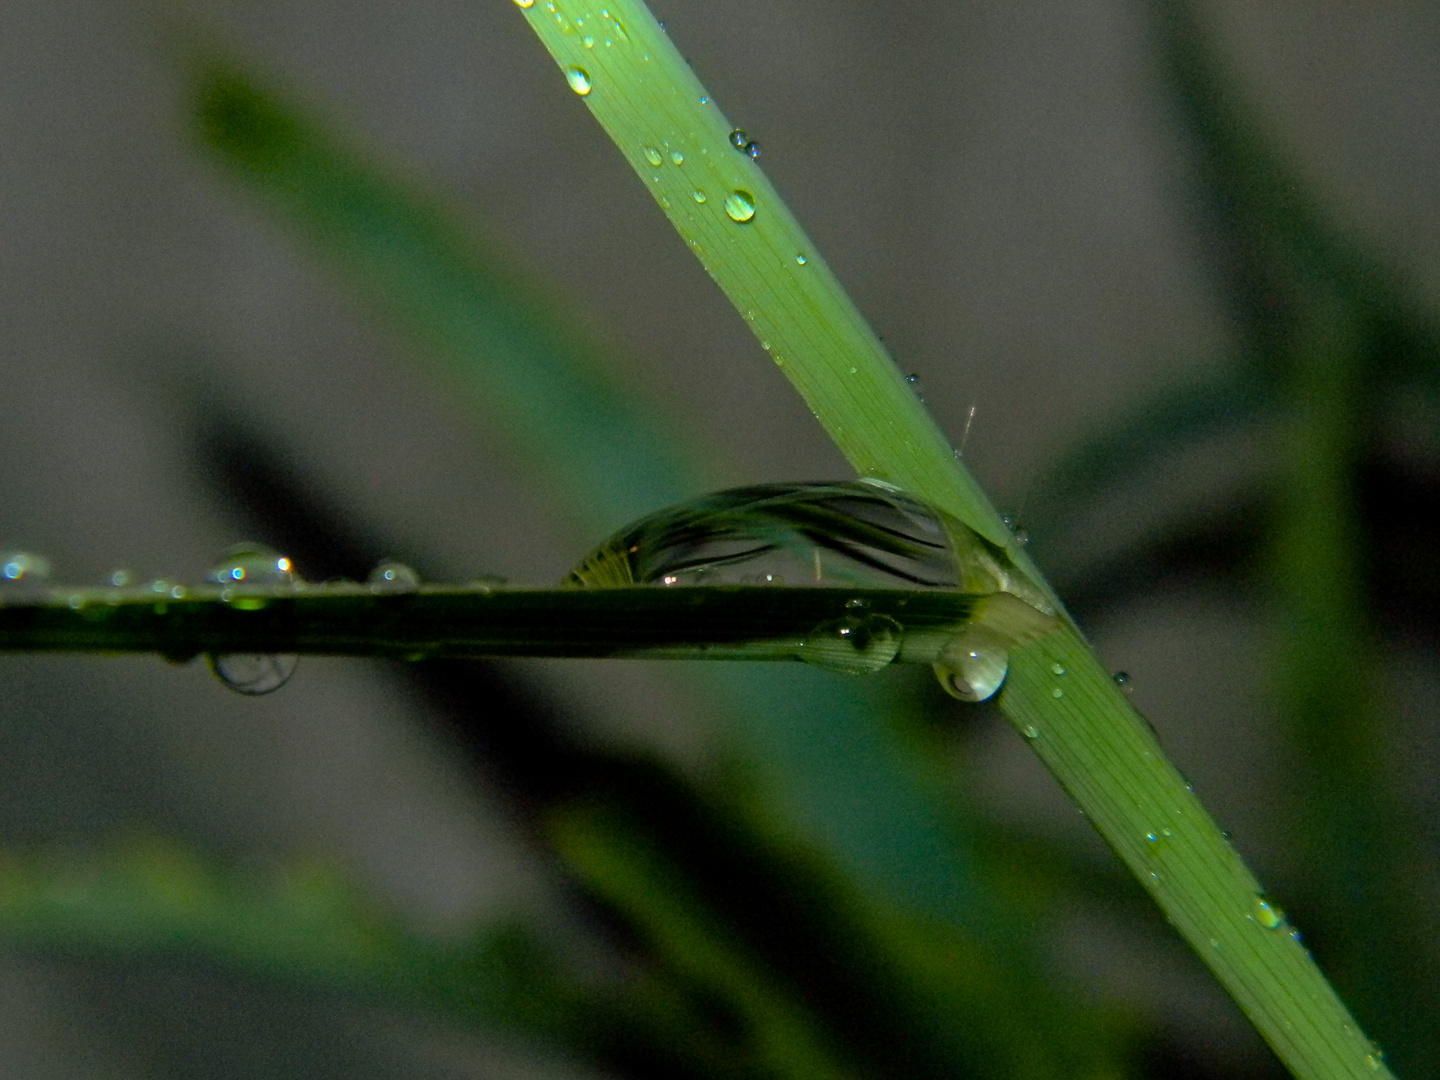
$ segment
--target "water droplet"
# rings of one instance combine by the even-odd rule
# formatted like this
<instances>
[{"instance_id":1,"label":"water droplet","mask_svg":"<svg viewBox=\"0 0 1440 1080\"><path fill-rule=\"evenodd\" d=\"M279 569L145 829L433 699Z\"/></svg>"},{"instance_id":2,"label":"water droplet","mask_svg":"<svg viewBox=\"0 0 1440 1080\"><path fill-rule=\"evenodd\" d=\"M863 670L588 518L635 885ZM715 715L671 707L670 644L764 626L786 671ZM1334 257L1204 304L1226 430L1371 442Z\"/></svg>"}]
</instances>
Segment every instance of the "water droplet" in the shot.
<instances>
[{"instance_id":1,"label":"water droplet","mask_svg":"<svg viewBox=\"0 0 1440 1080\"><path fill-rule=\"evenodd\" d=\"M747 223L755 217L755 204L750 193L741 189L736 189L725 199L725 211L732 220L738 223Z\"/></svg>"},{"instance_id":2,"label":"water droplet","mask_svg":"<svg viewBox=\"0 0 1440 1080\"><path fill-rule=\"evenodd\" d=\"M706 203L707 199L705 192L699 189L695 189L692 194L693 199L698 204Z\"/></svg>"},{"instance_id":3,"label":"water droplet","mask_svg":"<svg viewBox=\"0 0 1440 1080\"><path fill-rule=\"evenodd\" d=\"M515 0L515 3L522 8L531 8L536 0Z\"/></svg>"},{"instance_id":4,"label":"water droplet","mask_svg":"<svg viewBox=\"0 0 1440 1080\"><path fill-rule=\"evenodd\" d=\"M223 654L206 656L213 673L226 687L238 693L253 696L269 693L284 685L294 673L299 658L292 654Z\"/></svg>"},{"instance_id":5,"label":"water droplet","mask_svg":"<svg viewBox=\"0 0 1440 1080\"><path fill-rule=\"evenodd\" d=\"M758 158L761 153L761 148L760 143L753 141L747 141L740 150L753 160Z\"/></svg>"},{"instance_id":6,"label":"water droplet","mask_svg":"<svg viewBox=\"0 0 1440 1080\"><path fill-rule=\"evenodd\" d=\"M1057 676L1063 676L1067 674L1067 669L1062 665L1058 663L1054 663L1051 667L1052 673Z\"/></svg>"},{"instance_id":7,"label":"water droplet","mask_svg":"<svg viewBox=\"0 0 1440 1080\"><path fill-rule=\"evenodd\" d=\"M1385 1067L1385 1054L1376 1043L1370 1042L1371 1051L1365 1059L1367 1067L1372 1071L1378 1072Z\"/></svg>"},{"instance_id":8,"label":"water droplet","mask_svg":"<svg viewBox=\"0 0 1440 1080\"><path fill-rule=\"evenodd\" d=\"M117 569L110 574L107 580L112 587L121 588L128 586L132 582L133 578L132 572L126 569Z\"/></svg>"},{"instance_id":9,"label":"water droplet","mask_svg":"<svg viewBox=\"0 0 1440 1080\"><path fill-rule=\"evenodd\" d=\"M0 553L0 605L7 602L18 603L36 602L43 599L46 594L50 569L49 561L38 554L17 550L6 550Z\"/></svg>"},{"instance_id":10,"label":"water droplet","mask_svg":"<svg viewBox=\"0 0 1440 1080\"><path fill-rule=\"evenodd\" d=\"M972 626L945 645L935 663L934 668L943 688L961 700L975 702L987 700L998 691L1008 672L1008 643L984 626Z\"/></svg>"},{"instance_id":11,"label":"water droplet","mask_svg":"<svg viewBox=\"0 0 1440 1080\"><path fill-rule=\"evenodd\" d=\"M920 376L915 373L905 374L905 380L909 385L919 400L923 402L925 399L923 392Z\"/></svg>"},{"instance_id":12,"label":"water droplet","mask_svg":"<svg viewBox=\"0 0 1440 1080\"><path fill-rule=\"evenodd\" d=\"M371 592L388 594L416 592L420 586L422 580L417 572L403 563L392 560L385 560L376 565L367 578L367 584Z\"/></svg>"},{"instance_id":13,"label":"water droplet","mask_svg":"<svg viewBox=\"0 0 1440 1080\"><path fill-rule=\"evenodd\" d=\"M677 150L672 150L669 155L671 162L677 166L682 165L685 159L683 153Z\"/></svg>"},{"instance_id":14,"label":"water droplet","mask_svg":"<svg viewBox=\"0 0 1440 1080\"><path fill-rule=\"evenodd\" d=\"M1051 694L1052 698L1057 699L1061 699L1064 697L1064 693L1063 689L1057 687L1052 689Z\"/></svg>"},{"instance_id":15,"label":"water droplet","mask_svg":"<svg viewBox=\"0 0 1440 1080\"><path fill-rule=\"evenodd\" d=\"M699 104L703 105L708 103L708 96L701 96L698 100Z\"/></svg>"},{"instance_id":16,"label":"water droplet","mask_svg":"<svg viewBox=\"0 0 1440 1080\"><path fill-rule=\"evenodd\" d=\"M592 86L589 74L584 68L577 66L566 67L565 74L566 80L570 87L577 95L586 96L591 92Z\"/></svg>"},{"instance_id":17,"label":"water droplet","mask_svg":"<svg viewBox=\"0 0 1440 1080\"><path fill-rule=\"evenodd\" d=\"M1146 833L1145 838L1149 843L1153 844L1158 842L1158 838L1155 832L1151 831Z\"/></svg>"},{"instance_id":18,"label":"water droplet","mask_svg":"<svg viewBox=\"0 0 1440 1080\"><path fill-rule=\"evenodd\" d=\"M845 607L853 611L862 611L868 609L870 605L869 601L863 598L853 598L845 601Z\"/></svg>"},{"instance_id":19,"label":"water droplet","mask_svg":"<svg viewBox=\"0 0 1440 1080\"><path fill-rule=\"evenodd\" d=\"M892 662L898 653L901 639L901 627L892 619L878 614L864 617L846 617L821 624L808 635L799 654L800 660L829 670L854 674L868 674L878 671Z\"/></svg>"},{"instance_id":20,"label":"water droplet","mask_svg":"<svg viewBox=\"0 0 1440 1080\"><path fill-rule=\"evenodd\" d=\"M803 254L797 253L795 257L795 262L799 265L806 265L808 261L806 256Z\"/></svg>"},{"instance_id":21,"label":"water droplet","mask_svg":"<svg viewBox=\"0 0 1440 1080\"><path fill-rule=\"evenodd\" d=\"M1264 928L1272 930L1280 928L1285 923L1285 916L1283 911L1263 896L1256 896L1252 905L1252 918Z\"/></svg>"},{"instance_id":22,"label":"water droplet","mask_svg":"<svg viewBox=\"0 0 1440 1080\"><path fill-rule=\"evenodd\" d=\"M748 134L742 129L737 128L732 130L729 135L729 140L731 144L735 149L743 151L748 141Z\"/></svg>"},{"instance_id":23,"label":"water droplet","mask_svg":"<svg viewBox=\"0 0 1440 1080\"><path fill-rule=\"evenodd\" d=\"M1023 547L1028 545L1030 537L1027 530L1022 527L1014 529L1013 533L1016 544Z\"/></svg>"},{"instance_id":24,"label":"water droplet","mask_svg":"<svg viewBox=\"0 0 1440 1080\"><path fill-rule=\"evenodd\" d=\"M657 149L648 146L643 149L644 156L649 163L653 166L658 167L662 166L664 160L661 154Z\"/></svg>"},{"instance_id":25,"label":"water droplet","mask_svg":"<svg viewBox=\"0 0 1440 1080\"><path fill-rule=\"evenodd\" d=\"M1112 681L1118 686L1128 692L1131 682L1131 677L1129 673L1124 671L1117 671L1112 674Z\"/></svg>"},{"instance_id":26,"label":"water droplet","mask_svg":"<svg viewBox=\"0 0 1440 1080\"><path fill-rule=\"evenodd\" d=\"M591 36L587 35L582 38L582 45L587 49L593 49L596 40Z\"/></svg>"},{"instance_id":27,"label":"water droplet","mask_svg":"<svg viewBox=\"0 0 1440 1080\"><path fill-rule=\"evenodd\" d=\"M1040 733L1038 728L1032 724L1027 724L1022 729L1022 733L1025 738L1032 740L1038 738Z\"/></svg>"},{"instance_id":28,"label":"water droplet","mask_svg":"<svg viewBox=\"0 0 1440 1080\"><path fill-rule=\"evenodd\" d=\"M297 580L289 559L262 545L242 544L231 548L206 574L206 581L222 586L221 598L242 610L257 610L266 606L269 597L293 590Z\"/></svg>"},{"instance_id":29,"label":"water droplet","mask_svg":"<svg viewBox=\"0 0 1440 1080\"><path fill-rule=\"evenodd\" d=\"M731 489L672 506L633 523L595 549L566 580L569 585L600 586L661 583L667 576L684 585L736 585L762 575L814 583L815 550L823 552L821 585L849 588L955 589L958 585L956 556L951 545L951 530L964 525L942 523L934 510L892 487L858 481L827 484L773 484Z\"/></svg>"}]
</instances>

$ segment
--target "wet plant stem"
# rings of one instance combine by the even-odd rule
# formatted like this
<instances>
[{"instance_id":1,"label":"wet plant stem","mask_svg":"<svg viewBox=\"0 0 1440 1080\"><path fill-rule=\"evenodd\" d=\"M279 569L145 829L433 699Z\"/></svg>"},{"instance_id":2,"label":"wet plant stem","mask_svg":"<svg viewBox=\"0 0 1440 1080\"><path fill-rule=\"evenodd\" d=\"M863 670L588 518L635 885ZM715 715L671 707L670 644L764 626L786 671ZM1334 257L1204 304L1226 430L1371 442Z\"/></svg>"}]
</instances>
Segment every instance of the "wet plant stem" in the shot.
<instances>
[{"instance_id":1,"label":"wet plant stem","mask_svg":"<svg viewBox=\"0 0 1440 1080\"><path fill-rule=\"evenodd\" d=\"M640 0L607 0L603 6L575 0L517 2L574 93L579 94L679 232L861 476L879 476L956 516L1033 572L1030 562L750 155L731 143L731 126ZM1295 1076L1307 1080L1387 1076L1388 1070L1278 910L1262 897L1260 887L1163 751L1146 720L1134 711L1072 625L1068 629L1015 651L999 707L1213 972Z\"/></svg>"}]
</instances>

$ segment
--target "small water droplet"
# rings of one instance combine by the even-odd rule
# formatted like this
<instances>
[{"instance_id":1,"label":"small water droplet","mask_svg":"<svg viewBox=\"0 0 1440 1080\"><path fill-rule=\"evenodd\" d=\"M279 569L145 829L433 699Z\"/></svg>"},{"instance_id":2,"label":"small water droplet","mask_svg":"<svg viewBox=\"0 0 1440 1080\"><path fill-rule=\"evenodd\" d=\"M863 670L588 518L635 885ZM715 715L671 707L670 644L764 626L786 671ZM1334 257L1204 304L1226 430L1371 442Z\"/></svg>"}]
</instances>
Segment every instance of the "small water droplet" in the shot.
<instances>
[{"instance_id":1,"label":"small water droplet","mask_svg":"<svg viewBox=\"0 0 1440 1080\"><path fill-rule=\"evenodd\" d=\"M698 100L699 104L703 105L708 103L708 96L701 96Z\"/></svg>"},{"instance_id":2,"label":"small water droplet","mask_svg":"<svg viewBox=\"0 0 1440 1080\"><path fill-rule=\"evenodd\" d=\"M761 153L761 145L757 142L752 140L746 142L740 149L745 154L753 160L758 158Z\"/></svg>"},{"instance_id":3,"label":"small water droplet","mask_svg":"<svg viewBox=\"0 0 1440 1080\"><path fill-rule=\"evenodd\" d=\"M853 598L845 601L845 607L853 611L862 611L868 609L870 605L869 601L863 598Z\"/></svg>"},{"instance_id":4,"label":"small water droplet","mask_svg":"<svg viewBox=\"0 0 1440 1080\"><path fill-rule=\"evenodd\" d=\"M515 3L522 8L531 8L536 0L515 0Z\"/></svg>"},{"instance_id":5,"label":"small water droplet","mask_svg":"<svg viewBox=\"0 0 1440 1080\"><path fill-rule=\"evenodd\" d=\"M748 139L747 133L742 129L737 128L732 130L729 135L729 140L731 144L735 149L743 151L747 143Z\"/></svg>"},{"instance_id":6,"label":"small water droplet","mask_svg":"<svg viewBox=\"0 0 1440 1080\"><path fill-rule=\"evenodd\" d=\"M910 373L905 376L905 380L910 386L912 390L920 401L925 401L921 379L919 375L915 373Z\"/></svg>"},{"instance_id":7,"label":"small water droplet","mask_svg":"<svg viewBox=\"0 0 1440 1080\"><path fill-rule=\"evenodd\" d=\"M672 150L669 155L671 162L677 166L682 165L685 159L683 153L677 150Z\"/></svg>"},{"instance_id":8,"label":"small water droplet","mask_svg":"<svg viewBox=\"0 0 1440 1080\"><path fill-rule=\"evenodd\" d=\"M797 253L795 257L795 262L799 265L806 265L808 261L806 256L803 254Z\"/></svg>"},{"instance_id":9,"label":"small water droplet","mask_svg":"<svg viewBox=\"0 0 1440 1080\"><path fill-rule=\"evenodd\" d=\"M1384 1068L1386 1055L1377 1044L1370 1042L1371 1051L1366 1058L1366 1066L1372 1071L1378 1072Z\"/></svg>"},{"instance_id":10,"label":"small water droplet","mask_svg":"<svg viewBox=\"0 0 1440 1080\"><path fill-rule=\"evenodd\" d=\"M0 605L7 602L18 603L34 602L43 599L46 593L50 571L49 561L38 554L17 550L6 550L0 553Z\"/></svg>"},{"instance_id":11,"label":"small water droplet","mask_svg":"<svg viewBox=\"0 0 1440 1080\"><path fill-rule=\"evenodd\" d=\"M1063 689L1057 687L1052 689L1051 694L1052 698L1057 699L1061 699L1064 697L1064 693Z\"/></svg>"},{"instance_id":12,"label":"small water droplet","mask_svg":"<svg viewBox=\"0 0 1440 1080\"><path fill-rule=\"evenodd\" d=\"M132 572L126 569L117 569L110 574L107 580L112 587L121 588L128 586L132 582L133 576Z\"/></svg>"},{"instance_id":13,"label":"small water droplet","mask_svg":"<svg viewBox=\"0 0 1440 1080\"><path fill-rule=\"evenodd\" d=\"M1130 687L1131 681L1131 677L1129 673L1124 671L1117 671L1112 674L1112 681L1118 686L1127 691Z\"/></svg>"},{"instance_id":14,"label":"small water droplet","mask_svg":"<svg viewBox=\"0 0 1440 1080\"><path fill-rule=\"evenodd\" d=\"M692 194L694 201L698 204L702 204L707 201L707 197L704 191L700 189L695 189Z\"/></svg>"},{"instance_id":15,"label":"small water droplet","mask_svg":"<svg viewBox=\"0 0 1440 1080\"><path fill-rule=\"evenodd\" d=\"M898 653L901 639L901 626L886 616L872 615L864 617L850 616L820 624L808 635L798 657L803 661L829 670L853 674L871 674L892 663Z\"/></svg>"},{"instance_id":16,"label":"small water droplet","mask_svg":"<svg viewBox=\"0 0 1440 1080\"><path fill-rule=\"evenodd\" d=\"M386 559L376 565L369 575L366 582L371 592L388 594L414 592L421 586L421 577L417 572L405 564L398 561Z\"/></svg>"},{"instance_id":17,"label":"small water droplet","mask_svg":"<svg viewBox=\"0 0 1440 1080\"><path fill-rule=\"evenodd\" d=\"M660 152L656 149L652 147L646 146L643 150L644 156L649 163L653 166L658 167L662 166L664 160Z\"/></svg>"},{"instance_id":18,"label":"small water droplet","mask_svg":"<svg viewBox=\"0 0 1440 1080\"><path fill-rule=\"evenodd\" d=\"M207 656L208 664L216 677L228 688L238 693L253 696L269 693L283 686L293 674L298 663L298 657L292 654L214 654Z\"/></svg>"},{"instance_id":19,"label":"small water droplet","mask_svg":"<svg viewBox=\"0 0 1440 1080\"><path fill-rule=\"evenodd\" d=\"M1027 546L1030 538L1027 530L1022 527L1014 529L1013 533L1016 544L1022 547Z\"/></svg>"},{"instance_id":20,"label":"small water droplet","mask_svg":"<svg viewBox=\"0 0 1440 1080\"><path fill-rule=\"evenodd\" d=\"M750 193L741 189L736 189L725 199L725 210L730 219L738 223L747 223L755 217L755 204Z\"/></svg>"},{"instance_id":21,"label":"small water droplet","mask_svg":"<svg viewBox=\"0 0 1440 1080\"><path fill-rule=\"evenodd\" d=\"M1283 911L1263 896L1255 896L1252 906L1252 918L1264 928L1272 930L1280 928L1285 923L1285 916Z\"/></svg>"},{"instance_id":22,"label":"small water droplet","mask_svg":"<svg viewBox=\"0 0 1440 1080\"><path fill-rule=\"evenodd\" d=\"M975 702L987 700L997 692L1008 672L1008 649L991 633L982 627L972 627L950 640L943 648L933 667L943 688L961 700Z\"/></svg>"},{"instance_id":23,"label":"small water droplet","mask_svg":"<svg viewBox=\"0 0 1440 1080\"><path fill-rule=\"evenodd\" d=\"M1032 740L1038 738L1040 733L1038 728L1032 724L1028 724L1023 727L1022 732L1025 738Z\"/></svg>"},{"instance_id":24,"label":"small water droplet","mask_svg":"<svg viewBox=\"0 0 1440 1080\"><path fill-rule=\"evenodd\" d=\"M586 96L591 92L592 84L589 74L584 68L577 66L571 66L565 69L566 80L570 87L577 95Z\"/></svg>"},{"instance_id":25,"label":"small water droplet","mask_svg":"<svg viewBox=\"0 0 1440 1080\"><path fill-rule=\"evenodd\" d=\"M1157 843L1159 838L1155 832L1151 831L1145 834L1145 839L1152 844Z\"/></svg>"},{"instance_id":26,"label":"small water droplet","mask_svg":"<svg viewBox=\"0 0 1440 1080\"><path fill-rule=\"evenodd\" d=\"M1067 669L1058 662L1051 665L1051 669L1052 673L1057 676L1063 676L1067 674Z\"/></svg>"},{"instance_id":27,"label":"small water droplet","mask_svg":"<svg viewBox=\"0 0 1440 1080\"><path fill-rule=\"evenodd\" d=\"M582 37L582 45L587 49L593 49L595 42L593 36L585 35L587 36Z\"/></svg>"}]
</instances>

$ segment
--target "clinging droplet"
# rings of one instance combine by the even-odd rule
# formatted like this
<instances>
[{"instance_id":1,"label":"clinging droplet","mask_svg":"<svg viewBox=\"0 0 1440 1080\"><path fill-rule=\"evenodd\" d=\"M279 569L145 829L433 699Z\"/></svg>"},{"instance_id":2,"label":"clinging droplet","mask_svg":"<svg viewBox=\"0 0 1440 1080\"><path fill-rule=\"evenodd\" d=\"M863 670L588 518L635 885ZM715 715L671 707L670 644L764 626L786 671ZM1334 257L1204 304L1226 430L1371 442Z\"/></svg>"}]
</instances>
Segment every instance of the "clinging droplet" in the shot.
<instances>
[{"instance_id":1,"label":"clinging droplet","mask_svg":"<svg viewBox=\"0 0 1440 1080\"><path fill-rule=\"evenodd\" d=\"M692 194L694 201L698 204L703 204L707 201L707 197L704 191L700 189L695 189Z\"/></svg>"},{"instance_id":2,"label":"clinging droplet","mask_svg":"<svg viewBox=\"0 0 1440 1080\"><path fill-rule=\"evenodd\" d=\"M892 663L899 651L902 629L894 620L880 614L862 617L851 616L823 623L809 634L798 656L802 661L830 670L853 674L871 674Z\"/></svg>"},{"instance_id":3,"label":"clinging droplet","mask_svg":"<svg viewBox=\"0 0 1440 1080\"><path fill-rule=\"evenodd\" d=\"M591 92L592 84L589 74L584 68L577 66L566 67L565 74L566 80L570 87L577 95L586 96Z\"/></svg>"},{"instance_id":4,"label":"clinging droplet","mask_svg":"<svg viewBox=\"0 0 1440 1080\"><path fill-rule=\"evenodd\" d=\"M293 674L298 663L298 657L292 654L214 654L207 656L207 663L218 680L229 689L248 696L257 696L272 692L285 684Z\"/></svg>"},{"instance_id":5,"label":"clinging droplet","mask_svg":"<svg viewBox=\"0 0 1440 1080\"><path fill-rule=\"evenodd\" d=\"M644 157L652 166L659 167L663 164L663 158L659 151L653 147L647 146L643 148Z\"/></svg>"},{"instance_id":6,"label":"clinging droplet","mask_svg":"<svg viewBox=\"0 0 1440 1080\"><path fill-rule=\"evenodd\" d=\"M528 8L534 5L535 0L515 0L515 3L522 8Z\"/></svg>"},{"instance_id":7,"label":"clinging droplet","mask_svg":"<svg viewBox=\"0 0 1440 1080\"><path fill-rule=\"evenodd\" d=\"M748 139L747 133L742 129L737 128L732 130L729 135L729 140L731 144L735 149L743 151Z\"/></svg>"},{"instance_id":8,"label":"clinging droplet","mask_svg":"<svg viewBox=\"0 0 1440 1080\"><path fill-rule=\"evenodd\" d=\"M1131 677L1129 673L1124 671L1117 671L1112 674L1112 681L1118 686L1128 692L1131 682Z\"/></svg>"},{"instance_id":9,"label":"clinging droplet","mask_svg":"<svg viewBox=\"0 0 1440 1080\"><path fill-rule=\"evenodd\" d=\"M804 254L797 253L795 257L795 262L799 265L806 265L808 261Z\"/></svg>"},{"instance_id":10,"label":"clinging droplet","mask_svg":"<svg viewBox=\"0 0 1440 1080\"><path fill-rule=\"evenodd\" d=\"M1285 916L1283 911L1263 896L1255 896L1252 907L1252 918L1264 928L1272 930L1280 928L1285 923Z\"/></svg>"},{"instance_id":11,"label":"clinging droplet","mask_svg":"<svg viewBox=\"0 0 1440 1080\"><path fill-rule=\"evenodd\" d=\"M371 592L389 594L414 592L420 587L421 581L420 575L406 564L393 560L385 560L376 565L367 578L367 583Z\"/></svg>"},{"instance_id":12,"label":"clinging droplet","mask_svg":"<svg viewBox=\"0 0 1440 1080\"><path fill-rule=\"evenodd\" d=\"M677 150L672 150L669 155L671 162L677 166L682 165L685 159L683 153Z\"/></svg>"},{"instance_id":13,"label":"clinging droplet","mask_svg":"<svg viewBox=\"0 0 1440 1080\"><path fill-rule=\"evenodd\" d=\"M741 189L736 189L725 199L725 208L727 216L737 223L747 223L753 219L756 213L754 201L750 193Z\"/></svg>"}]
</instances>

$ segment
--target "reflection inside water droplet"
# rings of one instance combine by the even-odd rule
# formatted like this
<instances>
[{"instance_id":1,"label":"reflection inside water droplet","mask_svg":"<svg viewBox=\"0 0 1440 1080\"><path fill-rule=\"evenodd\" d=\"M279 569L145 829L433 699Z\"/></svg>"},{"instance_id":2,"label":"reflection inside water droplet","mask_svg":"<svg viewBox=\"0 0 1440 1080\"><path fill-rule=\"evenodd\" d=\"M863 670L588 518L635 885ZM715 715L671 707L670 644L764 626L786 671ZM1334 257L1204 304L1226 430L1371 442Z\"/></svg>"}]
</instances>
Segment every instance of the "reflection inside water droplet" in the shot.
<instances>
[{"instance_id":1,"label":"reflection inside water droplet","mask_svg":"<svg viewBox=\"0 0 1440 1080\"><path fill-rule=\"evenodd\" d=\"M293 674L298 664L298 656L291 654L221 654L207 656L207 661L216 678L230 690L249 696L255 696L272 692L285 684Z\"/></svg>"},{"instance_id":2,"label":"reflection inside water droplet","mask_svg":"<svg viewBox=\"0 0 1440 1080\"><path fill-rule=\"evenodd\" d=\"M405 564L394 560L385 560L376 565L367 578L367 583L371 592L388 594L414 592L420 587L421 577L417 572Z\"/></svg>"},{"instance_id":3,"label":"reflection inside water droplet","mask_svg":"<svg viewBox=\"0 0 1440 1080\"><path fill-rule=\"evenodd\" d=\"M854 674L869 674L880 670L892 662L898 654L901 642L901 626L886 616L873 615L864 617L851 616L821 624L808 635L798 658L806 662L829 670Z\"/></svg>"},{"instance_id":4,"label":"reflection inside water droplet","mask_svg":"<svg viewBox=\"0 0 1440 1080\"><path fill-rule=\"evenodd\" d=\"M755 205L752 197L749 192L737 188L725 199L725 210L730 219L738 223L747 223L755 217Z\"/></svg>"},{"instance_id":5,"label":"reflection inside water droplet","mask_svg":"<svg viewBox=\"0 0 1440 1080\"><path fill-rule=\"evenodd\" d=\"M565 69L565 77L570 87L577 95L586 96L591 92L592 86L589 74L584 68L577 66L572 66Z\"/></svg>"}]
</instances>

